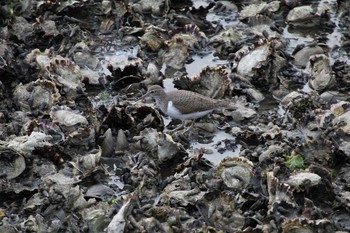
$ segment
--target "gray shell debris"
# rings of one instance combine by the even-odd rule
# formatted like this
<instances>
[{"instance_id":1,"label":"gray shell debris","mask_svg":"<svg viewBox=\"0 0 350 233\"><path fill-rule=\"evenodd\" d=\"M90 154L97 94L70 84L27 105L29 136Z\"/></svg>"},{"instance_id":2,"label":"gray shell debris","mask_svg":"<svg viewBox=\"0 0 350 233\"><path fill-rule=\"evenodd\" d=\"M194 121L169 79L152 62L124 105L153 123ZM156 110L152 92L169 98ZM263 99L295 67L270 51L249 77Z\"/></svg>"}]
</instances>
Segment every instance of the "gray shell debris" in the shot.
<instances>
[{"instance_id":1,"label":"gray shell debris","mask_svg":"<svg viewBox=\"0 0 350 233\"><path fill-rule=\"evenodd\" d=\"M199 232L271 233L300 232L350 232L350 165L350 86L349 1L251 1L171 1L167 0L137 1L12 1L1 1L0 15L0 232L92 232ZM166 91L174 88L192 91L231 103L228 108L215 110L209 115L199 119L189 128L190 122L184 122L186 128L178 129L180 122L163 115L151 98L142 98L150 85L163 85Z\"/></svg>"}]
</instances>

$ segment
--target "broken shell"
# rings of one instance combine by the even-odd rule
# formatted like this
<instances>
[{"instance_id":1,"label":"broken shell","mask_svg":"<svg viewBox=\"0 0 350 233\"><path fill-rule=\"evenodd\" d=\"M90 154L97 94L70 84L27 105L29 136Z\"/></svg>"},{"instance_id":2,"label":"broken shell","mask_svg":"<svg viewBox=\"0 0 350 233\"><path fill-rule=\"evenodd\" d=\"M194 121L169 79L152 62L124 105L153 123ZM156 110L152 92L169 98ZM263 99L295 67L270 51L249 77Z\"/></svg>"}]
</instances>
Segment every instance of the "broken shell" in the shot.
<instances>
[{"instance_id":1,"label":"broken shell","mask_svg":"<svg viewBox=\"0 0 350 233\"><path fill-rule=\"evenodd\" d=\"M24 136L16 137L9 141L8 146L16 150L20 153L24 155L29 157L34 156L32 152L36 149L45 147L46 146L51 146L52 144L48 141L52 140L52 136L39 132L33 132L28 136Z\"/></svg>"}]
</instances>

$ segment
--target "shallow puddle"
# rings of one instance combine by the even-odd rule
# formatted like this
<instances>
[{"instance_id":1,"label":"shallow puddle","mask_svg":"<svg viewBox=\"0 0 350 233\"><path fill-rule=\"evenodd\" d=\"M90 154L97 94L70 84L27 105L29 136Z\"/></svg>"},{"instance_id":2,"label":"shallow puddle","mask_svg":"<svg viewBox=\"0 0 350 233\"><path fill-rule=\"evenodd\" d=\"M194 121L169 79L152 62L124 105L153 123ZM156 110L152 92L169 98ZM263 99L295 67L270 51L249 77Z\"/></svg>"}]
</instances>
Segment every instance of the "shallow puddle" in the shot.
<instances>
[{"instance_id":1,"label":"shallow puddle","mask_svg":"<svg viewBox=\"0 0 350 233\"><path fill-rule=\"evenodd\" d=\"M190 154L193 154L195 149L205 149L205 151L210 151L210 153L204 153L203 157L215 165L217 164L223 159L227 157L237 157L240 151L241 145L237 144L236 143L237 148L233 151L224 149L225 145L224 141L228 139L229 140L235 140L235 137L223 131L217 131L214 137L212 142L208 144L204 144L197 142L192 142L191 144L191 148L186 151ZM220 149L223 149L223 152L220 151Z\"/></svg>"}]
</instances>

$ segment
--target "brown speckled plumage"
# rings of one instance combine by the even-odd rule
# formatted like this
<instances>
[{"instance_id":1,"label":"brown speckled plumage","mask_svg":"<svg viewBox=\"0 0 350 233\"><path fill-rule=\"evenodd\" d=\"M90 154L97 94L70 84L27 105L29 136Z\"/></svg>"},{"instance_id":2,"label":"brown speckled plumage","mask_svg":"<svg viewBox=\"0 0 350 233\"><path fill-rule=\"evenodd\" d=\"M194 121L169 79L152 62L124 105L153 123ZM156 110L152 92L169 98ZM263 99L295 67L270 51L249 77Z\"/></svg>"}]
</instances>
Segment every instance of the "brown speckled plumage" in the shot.
<instances>
[{"instance_id":1,"label":"brown speckled plumage","mask_svg":"<svg viewBox=\"0 0 350 233\"><path fill-rule=\"evenodd\" d=\"M200 112L205 111L212 110L223 107L228 107L230 103L226 101L213 99L194 92L183 90L179 90L171 91L166 93L160 85L154 85L148 88L148 94L153 97L156 101L159 108L166 114L168 113L168 101L172 101L174 106L183 114L190 114L194 112Z\"/></svg>"}]
</instances>

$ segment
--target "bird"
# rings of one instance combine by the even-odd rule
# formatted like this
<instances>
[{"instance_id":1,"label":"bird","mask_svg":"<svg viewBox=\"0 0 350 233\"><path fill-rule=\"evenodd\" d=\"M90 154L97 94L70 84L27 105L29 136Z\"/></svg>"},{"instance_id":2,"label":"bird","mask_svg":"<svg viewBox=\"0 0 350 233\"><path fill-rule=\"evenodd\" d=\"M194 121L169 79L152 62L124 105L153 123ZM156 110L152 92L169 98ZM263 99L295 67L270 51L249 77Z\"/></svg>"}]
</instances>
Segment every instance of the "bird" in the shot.
<instances>
[{"instance_id":1,"label":"bird","mask_svg":"<svg viewBox=\"0 0 350 233\"><path fill-rule=\"evenodd\" d=\"M153 85L148 88L147 93L142 97L144 98L149 96L155 99L157 107L166 115L167 115L174 119L178 119L182 121L182 128L185 120L193 120L190 128L192 127L196 119L200 118L212 112L213 110L221 108L226 108L230 107L230 102L223 100L219 100L208 97L195 92L184 90L174 90L169 92L165 92L161 86L157 85Z\"/></svg>"}]
</instances>

